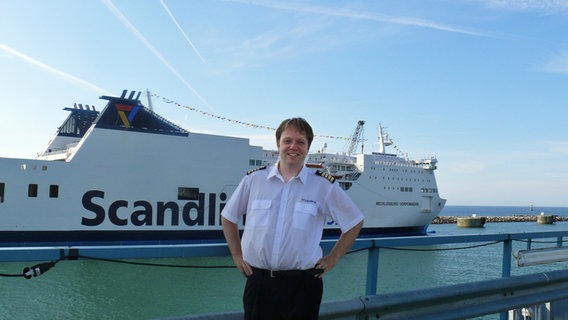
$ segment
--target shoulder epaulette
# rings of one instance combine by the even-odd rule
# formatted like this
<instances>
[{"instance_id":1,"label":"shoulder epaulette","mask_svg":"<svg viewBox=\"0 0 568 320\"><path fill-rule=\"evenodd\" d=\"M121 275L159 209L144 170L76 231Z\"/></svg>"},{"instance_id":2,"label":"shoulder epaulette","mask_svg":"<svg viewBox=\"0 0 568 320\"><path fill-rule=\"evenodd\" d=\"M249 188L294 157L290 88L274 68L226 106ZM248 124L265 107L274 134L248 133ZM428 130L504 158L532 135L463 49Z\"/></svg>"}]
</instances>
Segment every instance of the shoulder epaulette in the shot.
<instances>
[{"instance_id":1,"label":"shoulder epaulette","mask_svg":"<svg viewBox=\"0 0 568 320\"><path fill-rule=\"evenodd\" d=\"M269 166L263 166L256 168L248 171L246 174L246 175L250 175L252 173L257 171L266 169Z\"/></svg>"},{"instance_id":2,"label":"shoulder epaulette","mask_svg":"<svg viewBox=\"0 0 568 320\"><path fill-rule=\"evenodd\" d=\"M316 175L320 176L328 180L332 183L336 182L335 181L335 178L331 175L325 172L318 170L315 171Z\"/></svg>"}]
</instances>

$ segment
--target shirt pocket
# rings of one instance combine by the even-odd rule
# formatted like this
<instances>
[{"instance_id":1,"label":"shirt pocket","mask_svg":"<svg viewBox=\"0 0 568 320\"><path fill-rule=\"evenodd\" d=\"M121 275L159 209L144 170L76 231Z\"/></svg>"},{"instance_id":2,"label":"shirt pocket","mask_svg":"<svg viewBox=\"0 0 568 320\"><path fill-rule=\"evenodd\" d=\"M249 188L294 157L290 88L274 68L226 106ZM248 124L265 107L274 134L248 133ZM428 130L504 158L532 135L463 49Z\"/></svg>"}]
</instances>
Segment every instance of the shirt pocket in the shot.
<instances>
[{"instance_id":1,"label":"shirt pocket","mask_svg":"<svg viewBox=\"0 0 568 320\"><path fill-rule=\"evenodd\" d=\"M252 226L262 226L267 225L271 211L270 212L271 206L271 200L254 200L251 204L250 212L247 214L247 218L246 223Z\"/></svg>"},{"instance_id":2,"label":"shirt pocket","mask_svg":"<svg viewBox=\"0 0 568 320\"><path fill-rule=\"evenodd\" d=\"M295 206L293 218L293 227L304 230L308 229L313 228L314 222L316 218L317 212L317 208L318 208L316 203L302 201L296 203Z\"/></svg>"}]
</instances>

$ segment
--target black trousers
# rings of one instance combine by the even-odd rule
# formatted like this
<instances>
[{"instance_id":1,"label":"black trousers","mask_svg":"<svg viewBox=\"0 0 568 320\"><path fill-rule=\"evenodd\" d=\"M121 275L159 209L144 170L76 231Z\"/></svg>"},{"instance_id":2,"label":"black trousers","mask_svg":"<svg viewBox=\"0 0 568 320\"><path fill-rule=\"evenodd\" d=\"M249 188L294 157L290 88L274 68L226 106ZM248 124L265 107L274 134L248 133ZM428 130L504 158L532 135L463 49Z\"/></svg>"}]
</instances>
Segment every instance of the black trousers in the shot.
<instances>
[{"instance_id":1,"label":"black trousers","mask_svg":"<svg viewBox=\"0 0 568 320\"><path fill-rule=\"evenodd\" d=\"M255 272L247 278L243 298L245 320L317 320L323 292L323 280L308 274L288 277L271 277L265 273Z\"/></svg>"}]
</instances>

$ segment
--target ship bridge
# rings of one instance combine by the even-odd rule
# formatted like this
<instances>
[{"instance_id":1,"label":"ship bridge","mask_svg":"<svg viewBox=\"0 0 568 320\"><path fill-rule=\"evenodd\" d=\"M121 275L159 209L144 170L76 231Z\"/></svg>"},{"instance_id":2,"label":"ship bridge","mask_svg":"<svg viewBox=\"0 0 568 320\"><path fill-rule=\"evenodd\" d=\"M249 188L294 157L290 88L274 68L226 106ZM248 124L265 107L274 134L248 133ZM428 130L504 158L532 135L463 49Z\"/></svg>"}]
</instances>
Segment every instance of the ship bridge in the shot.
<instances>
[{"instance_id":1,"label":"ship bridge","mask_svg":"<svg viewBox=\"0 0 568 320\"><path fill-rule=\"evenodd\" d=\"M82 138L95 120L99 116L99 111L96 110L94 106L87 105L84 107L80 103L79 105L75 104L73 108L65 108L62 110L70 111L70 114L59 129L57 134L60 136L65 136L78 138Z\"/></svg>"},{"instance_id":2,"label":"ship bridge","mask_svg":"<svg viewBox=\"0 0 568 320\"><path fill-rule=\"evenodd\" d=\"M73 108L63 108L63 110L71 112L67 118L59 128L54 138L49 142L47 147L44 152L38 155L36 159L49 160L65 160L71 152L77 145L92 125L99 115L99 111L96 110L94 106L84 105L75 103Z\"/></svg>"}]
</instances>

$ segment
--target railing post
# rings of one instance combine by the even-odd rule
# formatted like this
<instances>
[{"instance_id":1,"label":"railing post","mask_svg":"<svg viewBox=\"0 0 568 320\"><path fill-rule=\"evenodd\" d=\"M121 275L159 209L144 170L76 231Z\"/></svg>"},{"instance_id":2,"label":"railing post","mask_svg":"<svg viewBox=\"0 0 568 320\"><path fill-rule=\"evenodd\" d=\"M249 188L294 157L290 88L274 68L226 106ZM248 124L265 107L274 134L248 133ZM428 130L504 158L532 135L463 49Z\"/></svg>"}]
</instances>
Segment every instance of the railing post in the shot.
<instances>
[{"instance_id":1,"label":"railing post","mask_svg":"<svg viewBox=\"0 0 568 320\"><path fill-rule=\"evenodd\" d=\"M368 262L367 266L366 287L366 295L376 295L377 293L378 270L379 264L379 248L375 246L375 242L373 239L371 248L368 249Z\"/></svg>"},{"instance_id":2,"label":"railing post","mask_svg":"<svg viewBox=\"0 0 568 320\"><path fill-rule=\"evenodd\" d=\"M505 240L504 239L503 246L502 269L502 278L506 278L510 277L511 273L512 248L512 241L509 236L509 238ZM508 318L508 312L501 312L500 315L500 320L507 320Z\"/></svg>"},{"instance_id":3,"label":"railing post","mask_svg":"<svg viewBox=\"0 0 568 320\"><path fill-rule=\"evenodd\" d=\"M525 249L530 250L532 247L532 238L529 238L527 241L527 248Z\"/></svg>"},{"instance_id":4,"label":"railing post","mask_svg":"<svg viewBox=\"0 0 568 320\"><path fill-rule=\"evenodd\" d=\"M503 253L502 272L502 276L503 278L508 277L510 277L511 273L512 248L512 241L509 237L509 239L503 241Z\"/></svg>"}]
</instances>

